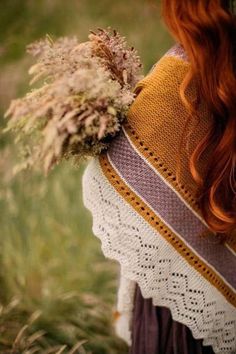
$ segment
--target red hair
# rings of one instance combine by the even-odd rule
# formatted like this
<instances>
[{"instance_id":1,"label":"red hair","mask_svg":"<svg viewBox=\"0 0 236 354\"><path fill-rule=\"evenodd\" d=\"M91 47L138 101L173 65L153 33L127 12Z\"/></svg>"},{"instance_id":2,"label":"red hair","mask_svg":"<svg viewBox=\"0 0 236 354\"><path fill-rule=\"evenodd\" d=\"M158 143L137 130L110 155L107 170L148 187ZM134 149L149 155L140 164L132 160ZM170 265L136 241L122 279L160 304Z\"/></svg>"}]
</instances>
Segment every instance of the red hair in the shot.
<instances>
[{"instance_id":1,"label":"red hair","mask_svg":"<svg viewBox=\"0 0 236 354\"><path fill-rule=\"evenodd\" d=\"M214 119L214 124L212 128L196 148L190 158L189 165L192 176L199 187L199 204L204 218L210 229L226 238L236 227L236 17L230 10L230 0L162 0L162 16L174 38L184 47L190 62L190 69L181 85L180 91L181 99L190 112L190 117L197 113L197 105L187 100L185 93L186 89L192 80L196 80L199 95L204 99ZM196 162L209 146L214 147L210 158L207 173L204 179L197 173Z\"/></svg>"}]
</instances>

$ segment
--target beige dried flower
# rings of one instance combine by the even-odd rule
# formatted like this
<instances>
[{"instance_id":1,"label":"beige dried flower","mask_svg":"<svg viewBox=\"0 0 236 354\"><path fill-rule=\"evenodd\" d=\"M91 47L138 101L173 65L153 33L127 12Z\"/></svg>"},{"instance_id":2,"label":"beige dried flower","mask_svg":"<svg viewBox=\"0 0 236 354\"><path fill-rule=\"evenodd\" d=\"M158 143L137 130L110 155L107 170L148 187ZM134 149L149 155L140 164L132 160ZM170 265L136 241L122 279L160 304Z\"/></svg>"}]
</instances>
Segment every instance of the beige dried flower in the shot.
<instances>
[{"instance_id":1,"label":"beige dried flower","mask_svg":"<svg viewBox=\"0 0 236 354\"><path fill-rule=\"evenodd\" d=\"M63 37L54 41L49 36L27 46L27 52L37 58L35 63L29 70L29 74L32 75L31 85L36 82L42 82L41 87L33 89L22 98L13 99L4 117L10 117L5 131L11 130L16 133L16 142L24 145L24 160L22 164L17 166L15 171L38 165L42 166L46 175L61 159L75 157L77 161L82 157L98 154L109 145L108 141L118 133L130 107L135 97L133 90L138 81L142 78L140 73L141 65L139 57L133 48L128 48L124 37L122 37L115 31L98 29L98 31L90 33L88 42L79 43L76 37Z\"/></svg>"}]
</instances>

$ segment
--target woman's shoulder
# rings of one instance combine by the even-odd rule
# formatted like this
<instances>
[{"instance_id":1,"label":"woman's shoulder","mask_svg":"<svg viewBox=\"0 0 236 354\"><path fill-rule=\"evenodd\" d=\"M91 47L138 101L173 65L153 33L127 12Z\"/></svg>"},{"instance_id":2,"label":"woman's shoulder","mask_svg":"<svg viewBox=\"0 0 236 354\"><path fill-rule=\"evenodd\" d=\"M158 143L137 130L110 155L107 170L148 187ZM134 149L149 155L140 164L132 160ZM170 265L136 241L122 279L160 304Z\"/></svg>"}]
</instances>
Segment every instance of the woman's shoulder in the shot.
<instances>
[{"instance_id":1,"label":"woman's shoulder","mask_svg":"<svg viewBox=\"0 0 236 354\"><path fill-rule=\"evenodd\" d=\"M157 149L166 145L166 154L170 155L169 137L175 137L179 140L180 134L183 129L185 120L189 113L181 100L180 91L180 87L189 69L189 63L183 47L177 43L168 50L158 61L147 75L137 84L135 89L136 97L128 113L128 122L134 129L138 135L142 137L148 144L154 140L157 144ZM191 96L194 95L193 87L190 91ZM177 142L173 141L174 146L178 146Z\"/></svg>"},{"instance_id":2,"label":"woman's shoulder","mask_svg":"<svg viewBox=\"0 0 236 354\"><path fill-rule=\"evenodd\" d=\"M181 60L186 63L189 63L189 59L187 54L184 48L181 44L177 42L166 51L160 59L155 62L148 73L148 75L151 74L160 61L167 58L175 58Z\"/></svg>"},{"instance_id":3,"label":"woman's shoulder","mask_svg":"<svg viewBox=\"0 0 236 354\"><path fill-rule=\"evenodd\" d=\"M151 90L160 89L158 86L159 83L169 80L169 83L174 83L177 79L177 84L184 75L188 69L190 64L187 53L183 47L180 43L176 43L166 51L153 65L145 77L136 84L135 92L140 92L141 88L147 87Z\"/></svg>"}]
</instances>

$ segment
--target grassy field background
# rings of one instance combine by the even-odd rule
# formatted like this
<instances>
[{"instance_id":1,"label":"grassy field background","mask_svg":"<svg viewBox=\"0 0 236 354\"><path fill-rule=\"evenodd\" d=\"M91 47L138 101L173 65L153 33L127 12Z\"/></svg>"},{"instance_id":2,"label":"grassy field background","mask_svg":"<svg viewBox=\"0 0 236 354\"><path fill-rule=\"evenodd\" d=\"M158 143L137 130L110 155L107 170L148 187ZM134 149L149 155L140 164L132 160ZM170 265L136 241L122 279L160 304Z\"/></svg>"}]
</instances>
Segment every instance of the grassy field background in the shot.
<instances>
[{"instance_id":1,"label":"grassy field background","mask_svg":"<svg viewBox=\"0 0 236 354\"><path fill-rule=\"evenodd\" d=\"M17 148L10 134L1 134L0 141L0 353L24 354L41 353L64 353L123 354L127 353L127 346L114 335L112 327L112 310L116 300L116 290L119 271L117 264L104 258L100 249L100 243L91 233L92 221L91 216L82 204L81 193L81 178L84 166L79 168L67 163L60 165L46 178L39 174L27 172L13 177L12 169L18 159ZM27 71L32 61L25 53L25 46L34 40L49 34L55 37L74 34L84 41L90 29L111 26L126 36L130 44L137 48L144 64L144 71L147 72L151 67L173 43L160 18L159 2L144 0L68 0L0 0L0 125L2 129L7 122L2 117L11 99L23 95L29 88Z\"/></svg>"}]
</instances>

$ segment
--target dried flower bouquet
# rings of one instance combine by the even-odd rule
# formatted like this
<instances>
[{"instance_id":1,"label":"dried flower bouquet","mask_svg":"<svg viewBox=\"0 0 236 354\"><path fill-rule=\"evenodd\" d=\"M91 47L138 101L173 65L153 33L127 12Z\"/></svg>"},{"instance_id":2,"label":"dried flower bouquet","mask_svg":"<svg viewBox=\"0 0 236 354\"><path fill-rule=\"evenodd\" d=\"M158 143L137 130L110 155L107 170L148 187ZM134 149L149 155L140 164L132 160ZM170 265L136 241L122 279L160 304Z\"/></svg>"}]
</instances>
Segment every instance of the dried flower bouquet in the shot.
<instances>
[{"instance_id":1,"label":"dried flower bouquet","mask_svg":"<svg viewBox=\"0 0 236 354\"><path fill-rule=\"evenodd\" d=\"M128 47L125 38L109 28L104 30L100 29L90 33L88 42L80 43L76 37L63 37L54 41L48 36L27 46L27 52L37 58L36 63L28 71L32 76L31 85L37 82L39 87L33 89L22 98L13 99L5 115L9 120L4 131L13 131L16 135L15 142L23 147L24 155L24 161L15 167L15 173L29 167L40 166L46 175L57 164L63 159L73 158L78 162L80 158L98 154L109 145L110 141L119 131L127 115L128 110L135 97L134 89L138 81L142 78L141 71L142 65L135 49Z\"/></svg>"}]
</instances>

